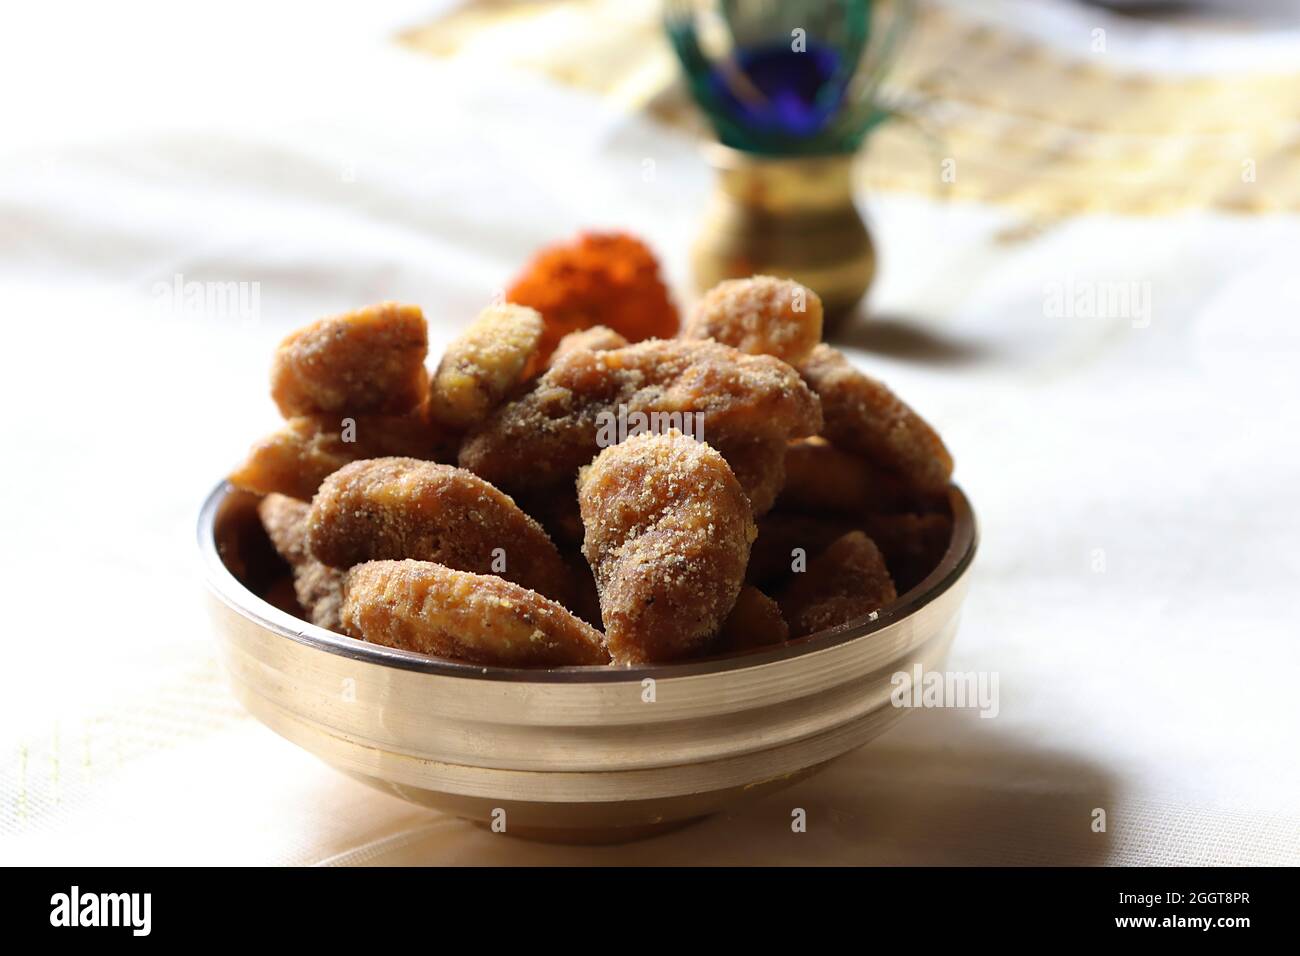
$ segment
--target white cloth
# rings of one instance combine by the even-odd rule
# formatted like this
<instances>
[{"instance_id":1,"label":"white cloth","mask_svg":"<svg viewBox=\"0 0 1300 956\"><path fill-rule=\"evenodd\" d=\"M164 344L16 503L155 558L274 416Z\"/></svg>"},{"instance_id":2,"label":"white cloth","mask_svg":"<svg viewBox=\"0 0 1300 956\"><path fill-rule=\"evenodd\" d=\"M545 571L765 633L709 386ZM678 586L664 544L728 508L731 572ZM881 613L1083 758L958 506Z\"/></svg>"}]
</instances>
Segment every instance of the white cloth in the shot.
<instances>
[{"instance_id":1,"label":"white cloth","mask_svg":"<svg viewBox=\"0 0 1300 956\"><path fill-rule=\"evenodd\" d=\"M192 528L200 498L278 418L265 389L269 354L281 335L314 317L388 297L424 306L437 348L503 285L536 247L586 227L626 228L650 240L685 299L687 246L710 182L689 140L527 75L425 58L391 45L392 28L428 15L426 6L221 3L199 15L194 4L28 5L6 18L37 17L0 37L0 81L9 94L0 135L0 289L6 317L0 370L6 437L0 494L6 678L0 696L0 862L76 863L676 862L819 863L1300 863L1299 695L1288 685L1297 668L1297 408L1298 220L1186 214L1151 220L1080 219L1026 236L1011 213L898 195L865 197L883 259L870 320L848 335L856 355L941 428L981 522L982 545L951 668L999 673L1002 706L996 720L954 710L922 712L813 780L677 834L620 848L563 848L517 842L378 794L320 764L245 716L224 689L201 599ZM167 296L181 282L244 283L254 314L213 301L193 314ZM1139 297L1097 319L1052 304L1131 282ZM790 832L790 807L808 810L808 833ZM1094 808L1107 811L1107 833L1092 833Z\"/></svg>"}]
</instances>

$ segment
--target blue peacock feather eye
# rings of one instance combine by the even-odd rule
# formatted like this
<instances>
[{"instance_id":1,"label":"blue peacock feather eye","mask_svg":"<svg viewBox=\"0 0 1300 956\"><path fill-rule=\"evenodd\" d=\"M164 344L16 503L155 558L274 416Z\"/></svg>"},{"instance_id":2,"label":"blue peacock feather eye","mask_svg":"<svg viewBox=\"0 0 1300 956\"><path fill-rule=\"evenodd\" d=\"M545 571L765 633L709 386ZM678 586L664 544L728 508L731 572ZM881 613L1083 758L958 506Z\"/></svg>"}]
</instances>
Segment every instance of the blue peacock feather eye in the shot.
<instances>
[{"instance_id":1,"label":"blue peacock feather eye","mask_svg":"<svg viewBox=\"0 0 1300 956\"><path fill-rule=\"evenodd\" d=\"M853 152L870 130L893 114L877 98L879 84L893 59L897 45L910 24L913 0L783 0L779 4L763 0L678 0L666 3L665 30L683 67L689 89L724 144L741 150L771 155L811 155ZM730 41L719 45L720 35Z\"/></svg>"},{"instance_id":2,"label":"blue peacock feather eye","mask_svg":"<svg viewBox=\"0 0 1300 956\"><path fill-rule=\"evenodd\" d=\"M736 64L744 78L744 89L739 89L735 69L714 66L707 81L711 97L730 122L748 129L755 136L803 138L816 135L827 127L842 106L846 85L843 78L839 80L841 57L835 49L810 42L805 51L795 52L786 41L737 51Z\"/></svg>"}]
</instances>

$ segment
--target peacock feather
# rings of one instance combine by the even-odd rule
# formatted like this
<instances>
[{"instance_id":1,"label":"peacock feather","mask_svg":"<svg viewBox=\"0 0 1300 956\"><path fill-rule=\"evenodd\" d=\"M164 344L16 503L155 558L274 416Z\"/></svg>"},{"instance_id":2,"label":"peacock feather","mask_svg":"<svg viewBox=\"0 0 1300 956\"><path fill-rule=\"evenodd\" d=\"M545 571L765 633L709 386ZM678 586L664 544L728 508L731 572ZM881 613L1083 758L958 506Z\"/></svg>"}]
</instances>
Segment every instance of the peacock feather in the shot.
<instances>
[{"instance_id":1,"label":"peacock feather","mask_svg":"<svg viewBox=\"0 0 1300 956\"><path fill-rule=\"evenodd\" d=\"M910 0L666 0L664 17L666 32L682 64L690 91L724 144L744 151L772 155L823 155L856 152L869 132L895 113L880 97L879 86L913 17L914 3Z\"/></svg>"}]
</instances>

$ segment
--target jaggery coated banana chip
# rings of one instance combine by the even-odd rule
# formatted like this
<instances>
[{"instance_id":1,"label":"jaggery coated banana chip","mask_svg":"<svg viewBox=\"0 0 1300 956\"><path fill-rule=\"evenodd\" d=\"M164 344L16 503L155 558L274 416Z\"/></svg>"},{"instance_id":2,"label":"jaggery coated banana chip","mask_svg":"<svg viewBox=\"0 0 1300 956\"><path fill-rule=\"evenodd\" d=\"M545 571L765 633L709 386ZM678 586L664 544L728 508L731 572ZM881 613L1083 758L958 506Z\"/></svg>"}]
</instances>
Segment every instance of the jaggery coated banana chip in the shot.
<instances>
[{"instance_id":1,"label":"jaggery coated banana chip","mask_svg":"<svg viewBox=\"0 0 1300 956\"><path fill-rule=\"evenodd\" d=\"M273 398L285 418L325 413L354 413L400 414L418 407L427 394L428 376L424 364L428 348L426 322L419 307L387 302L323 319L290 334L278 347L273 363L271 379Z\"/></svg>"},{"instance_id":2,"label":"jaggery coated banana chip","mask_svg":"<svg viewBox=\"0 0 1300 956\"><path fill-rule=\"evenodd\" d=\"M757 517L769 511L785 483L786 442L780 438L754 441L738 440L725 444L719 443L715 448L727 461L750 501L752 514ZM574 488L568 483L518 492L517 499L523 510L535 518L559 545L580 545L583 538L583 529Z\"/></svg>"},{"instance_id":3,"label":"jaggery coated banana chip","mask_svg":"<svg viewBox=\"0 0 1300 956\"><path fill-rule=\"evenodd\" d=\"M828 512L856 513L871 505L875 473L869 464L859 456L842 451L819 436L790 442L785 449L785 482L779 497L782 507L788 510L817 513Z\"/></svg>"},{"instance_id":4,"label":"jaggery coated banana chip","mask_svg":"<svg viewBox=\"0 0 1300 956\"><path fill-rule=\"evenodd\" d=\"M603 325L597 325L592 327L568 333L560 339L548 362L548 366L555 364L557 360L570 352L582 349L597 351L606 351L624 347L630 343L623 335Z\"/></svg>"},{"instance_id":5,"label":"jaggery coated banana chip","mask_svg":"<svg viewBox=\"0 0 1300 956\"><path fill-rule=\"evenodd\" d=\"M280 430L255 443L244 463L229 476L230 482L240 488L260 494L282 493L305 501L310 500L326 477L350 462L374 457L397 456L446 461L455 458L457 437L429 419L427 404L403 416L361 415L354 416L324 415L304 416L290 419Z\"/></svg>"},{"instance_id":6,"label":"jaggery coated banana chip","mask_svg":"<svg viewBox=\"0 0 1300 956\"><path fill-rule=\"evenodd\" d=\"M536 520L559 547L567 549L576 549L581 547L584 531L575 488L571 482L562 485L539 488L533 491L514 495L516 502L523 511Z\"/></svg>"},{"instance_id":7,"label":"jaggery coated banana chip","mask_svg":"<svg viewBox=\"0 0 1300 956\"><path fill-rule=\"evenodd\" d=\"M823 305L816 293L793 280L764 276L722 281L703 295L681 332L684 339L711 339L734 347L745 353L771 355L793 364L806 359L821 339L823 323Z\"/></svg>"},{"instance_id":8,"label":"jaggery coated banana chip","mask_svg":"<svg viewBox=\"0 0 1300 956\"><path fill-rule=\"evenodd\" d=\"M723 624L712 652L717 654L736 653L782 644L789 638L789 630L777 602L752 585L745 585L738 596L735 604Z\"/></svg>"},{"instance_id":9,"label":"jaggery coated banana chip","mask_svg":"<svg viewBox=\"0 0 1300 956\"><path fill-rule=\"evenodd\" d=\"M341 617L348 632L372 643L488 666L544 667L609 663L600 632L578 619L561 605L530 590L495 576L458 571L430 561L371 561L352 568L348 574Z\"/></svg>"},{"instance_id":10,"label":"jaggery coated banana chip","mask_svg":"<svg viewBox=\"0 0 1300 956\"><path fill-rule=\"evenodd\" d=\"M852 531L840 537L810 562L806 571L794 575L779 596L779 603L794 638L845 624L879 609L896 598L896 591L882 555L870 538L860 531Z\"/></svg>"},{"instance_id":11,"label":"jaggery coated banana chip","mask_svg":"<svg viewBox=\"0 0 1300 956\"><path fill-rule=\"evenodd\" d=\"M723 441L710 442L728 462L750 501L752 514L756 517L763 515L771 509L786 482L786 440L772 439L742 440L734 439Z\"/></svg>"},{"instance_id":12,"label":"jaggery coated banana chip","mask_svg":"<svg viewBox=\"0 0 1300 956\"><path fill-rule=\"evenodd\" d=\"M309 619L308 615L297 598L293 576L281 577L272 582L261 596L266 602L292 616L301 619Z\"/></svg>"},{"instance_id":13,"label":"jaggery coated banana chip","mask_svg":"<svg viewBox=\"0 0 1300 956\"><path fill-rule=\"evenodd\" d=\"M920 490L934 492L942 490L949 482L954 467L951 456L934 429L883 384L859 371L837 350L822 343L798 367L805 380L821 400L825 423L822 434L840 449L865 456L871 463L895 473Z\"/></svg>"},{"instance_id":14,"label":"jaggery coated banana chip","mask_svg":"<svg viewBox=\"0 0 1300 956\"><path fill-rule=\"evenodd\" d=\"M605 447L639 431L675 428L720 448L764 440L787 440L817 433L822 425L818 401L792 368L771 356L751 356L712 341L651 340L608 351L576 350L560 358L523 397L498 409L482 426L467 437L460 451L460 465L509 490L527 491L567 483Z\"/></svg>"},{"instance_id":15,"label":"jaggery coated banana chip","mask_svg":"<svg viewBox=\"0 0 1300 956\"><path fill-rule=\"evenodd\" d=\"M582 553L579 551L575 553L565 553L565 559L571 574L571 600L565 604L577 617L599 629L603 629L599 596L593 572Z\"/></svg>"},{"instance_id":16,"label":"jaggery coated banana chip","mask_svg":"<svg viewBox=\"0 0 1300 956\"><path fill-rule=\"evenodd\" d=\"M485 308L470 326L449 345L440 362L430 386L431 409L434 418L451 427L465 429L481 421L521 383L537 358L543 331L542 317L534 310L520 305L502 304Z\"/></svg>"},{"instance_id":17,"label":"jaggery coated banana chip","mask_svg":"<svg viewBox=\"0 0 1300 956\"><path fill-rule=\"evenodd\" d=\"M703 649L718 631L740 591L755 530L746 496L722 456L708 446L672 430L662 435L644 434L605 449L579 477L579 501L586 532L583 550L596 578L607 645L615 664L679 661Z\"/></svg>"},{"instance_id":18,"label":"jaggery coated banana chip","mask_svg":"<svg viewBox=\"0 0 1300 956\"><path fill-rule=\"evenodd\" d=\"M843 451L820 436L789 442L784 459L785 480L778 499L781 508L789 511L811 513L837 513L858 515L869 510L886 511L906 510L925 500L899 478L874 466L860 455Z\"/></svg>"},{"instance_id":19,"label":"jaggery coated banana chip","mask_svg":"<svg viewBox=\"0 0 1300 956\"><path fill-rule=\"evenodd\" d=\"M924 579L939 563L946 552L952 537L953 523L949 514L937 512L924 513L876 513L865 515L862 526L882 552L899 593L905 593Z\"/></svg>"},{"instance_id":20,"label":"jaggery coated banana chip","mask_svg":"<svg viewBox=\"0 0 1300 956\"><path fill-rule=\"evenodd\" d=\"M280 494L269 494L257 503L257 512L262 525L276 551L292 568L312 559L306 544L306 523L309 507L308 503Z\"/></svg>"},{"instance_id":21,"label":"jaggery coated banana chip","mask_svg":"<svg viewBox=\"0 0 1300 956\"><path fill-rule=\"evenodd\" d=\"M746 580L775 593L776 589L793 575L807 568L808 562L822 552L829 544L848 531L856 529L856 524L838 516L791 513L777 510L762 517L757 523L758 535L752 547Z\"/></svg>"},{"instance_id":22,"label":"jaggery coated banana chip","mask_svg":"<svg viewBox=\"0 0 1300 956\"><path fill-rule=\"evenodd\" d=\"M309 507L305 502L280 494L269 494L258 505L258 515L275 549L291 567L294 593L298 604L313 624L332 630L341 631L340 611L345 572L325 565L314 559L307 548L306 527Z\"/></svg>"},{"instance_id":23,"label":"jaggery coated banana chip","mask_svg":"<svg viewBox=\"0 0 1300 956\"><path fill-rule=\"evenodd\" d=\"M470 472L451 466L405 458L382 458L351 463L327 478L313 500L308 521L308 543L311 553L326 564L344 568L367 561L404 558L437 562L457 570L496 575L557 600L568 599L568 572L558 551L541 527L502 492Z\"/></svg>"}]
</instances>

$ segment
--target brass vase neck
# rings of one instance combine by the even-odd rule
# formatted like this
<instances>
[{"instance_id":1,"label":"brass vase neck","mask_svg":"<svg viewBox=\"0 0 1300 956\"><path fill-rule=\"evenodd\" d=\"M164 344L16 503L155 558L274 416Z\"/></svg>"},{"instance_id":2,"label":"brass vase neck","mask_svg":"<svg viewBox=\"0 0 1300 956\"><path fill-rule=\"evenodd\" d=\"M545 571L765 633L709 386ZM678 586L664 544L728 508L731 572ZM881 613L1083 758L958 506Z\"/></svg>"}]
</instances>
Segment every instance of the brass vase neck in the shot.
<instances>
[{"instance_id":1,"label":"brass vase neck","mask_svg":"<svg viewBox=\"0 0 1300 956\"><path fill-rule=\"evenodd\" d=\"M852 175L852 154L806 157L763 157L715 145L706 148L706 158L716 172L716 187L693 248L692 260L696 285L700 292L723 280L760 273L793 278L817 292L824 302L828 332L856 310L875 273L875 256L869 232L855 204Z\"/></svg>"},{"instance_id":2,"label":"brass vase neck","mask_svg":"<svg viewBox=\"0 0 1300 956\"><path fill-rule=\"evenodd\" d=\"M752 209L777 215L838 210L853 202L852 167L854 156L850 154L810 157L770 157L758 156L721 146L708 149L707 158L717 172L719 188L731 199Z\"/></svg>"}]
</instances>

